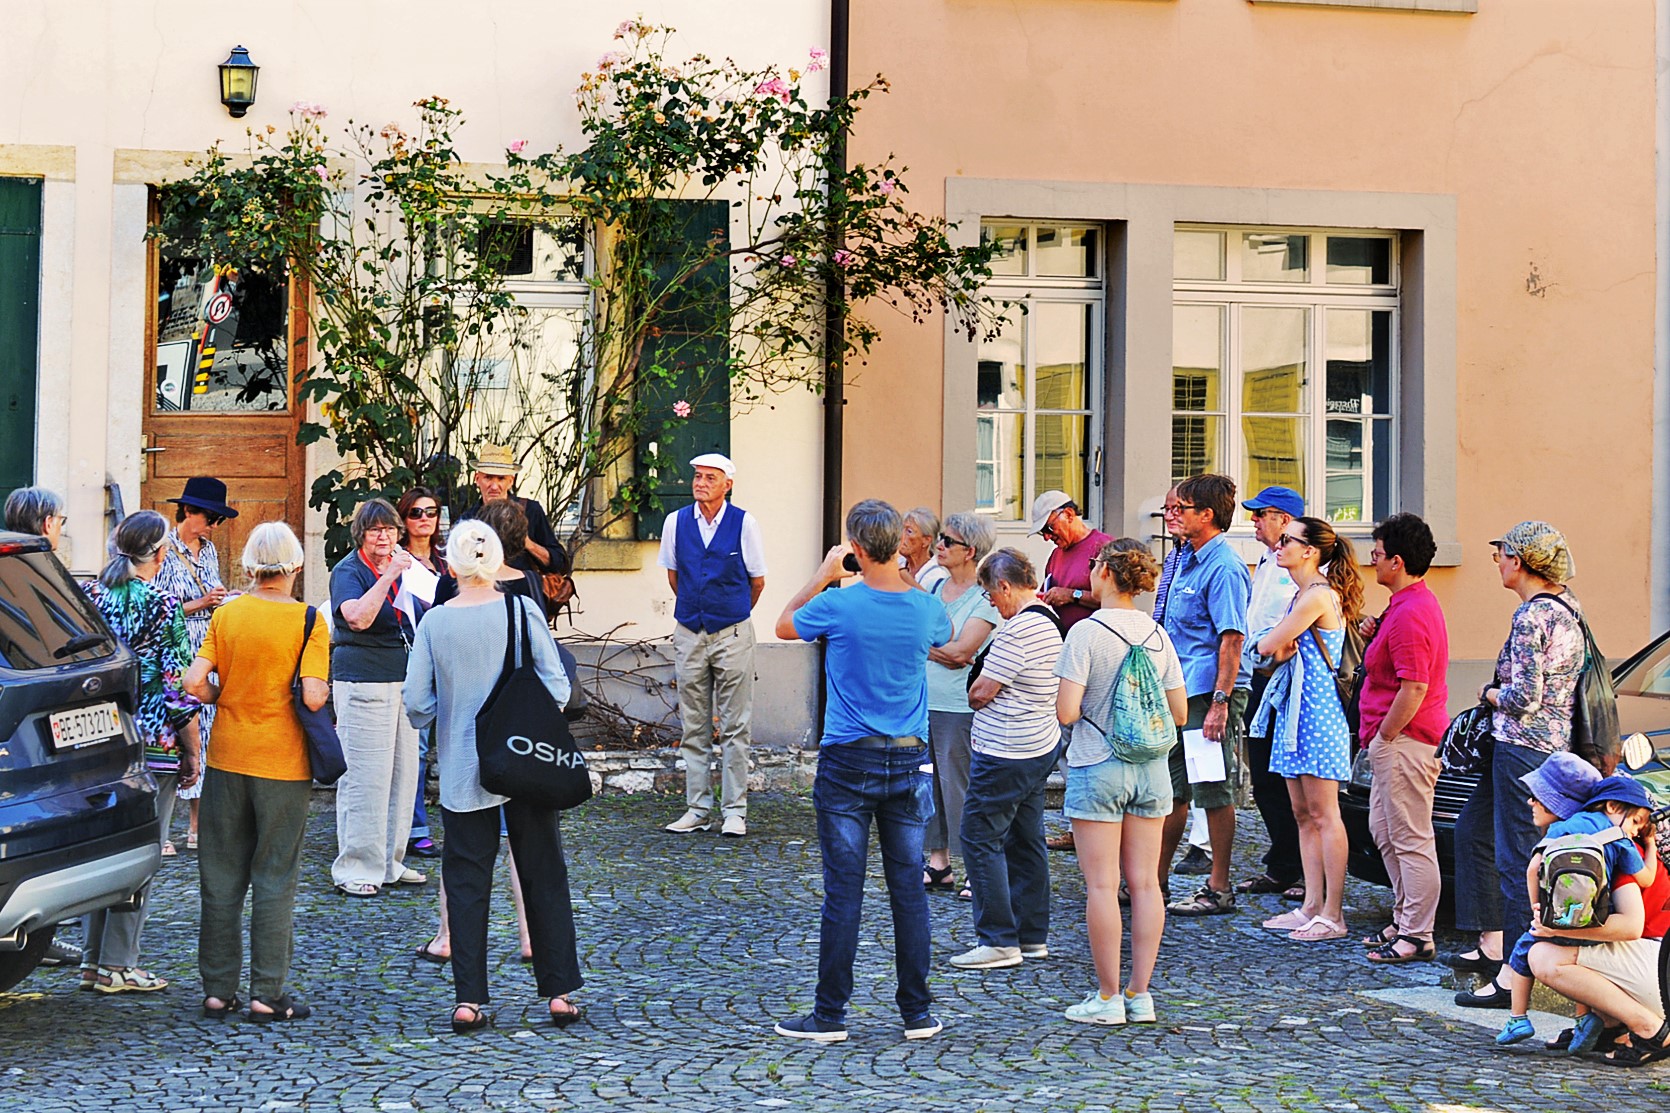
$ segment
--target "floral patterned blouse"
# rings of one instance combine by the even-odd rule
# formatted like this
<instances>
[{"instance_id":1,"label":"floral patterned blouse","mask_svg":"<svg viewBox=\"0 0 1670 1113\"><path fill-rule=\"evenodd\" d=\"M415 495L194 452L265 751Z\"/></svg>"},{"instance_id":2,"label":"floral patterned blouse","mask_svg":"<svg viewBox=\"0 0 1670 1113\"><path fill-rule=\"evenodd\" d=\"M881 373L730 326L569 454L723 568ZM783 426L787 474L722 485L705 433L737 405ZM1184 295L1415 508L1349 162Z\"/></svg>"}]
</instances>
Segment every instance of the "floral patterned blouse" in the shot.
<instances>
[{"instance_id":1,"label":"floral patterned blouse","mask_svg":"<svg viewBox=\"0 0 1670 1113\"><path fill-rule=\"evenodd\" d=\"M1521 604L1514 613L1510 635L1499 655L1496 666L1497 708L1492 717L1495 740L1546 753L1570 749L1577 687L1586 663L1586 648L1580 624L1566 603L1581 611L1580 603L1567 591L1560 600L1538 596Z\"/></svg>"},{"instance_id":2,"label":"floral patterned blouse","mask_svg":"<svg viewBox=\"0 0 1670 1113\"><path fill-rule=\"evenodd\" d=\"M215 588L224 586L221 579L218 553L212 541L202 537L199 551L194 558L175 530L170 530L164 539L163 564L154 582L156 586L184 603L202 598ZM202 608L185 617L193 652L203 644L213 612L212 608Z\"/></svg>"},{"instance_id":3,"label":"floral patterned blouse","mask_svg":"<svg viewBox=\"0 0 1670 1113\"><path fill-rule=\"evenodd\" d=\"M175 732L189 722L200 706L198 701L179 690L181 679L193 656L179 600L137 578L111 590L95 579L83 588L115 633L138 657L141 677L134 723L145 745L147 767L154 772L173 773L179 770L181 756Z\"/></svg>"}]
</instances>

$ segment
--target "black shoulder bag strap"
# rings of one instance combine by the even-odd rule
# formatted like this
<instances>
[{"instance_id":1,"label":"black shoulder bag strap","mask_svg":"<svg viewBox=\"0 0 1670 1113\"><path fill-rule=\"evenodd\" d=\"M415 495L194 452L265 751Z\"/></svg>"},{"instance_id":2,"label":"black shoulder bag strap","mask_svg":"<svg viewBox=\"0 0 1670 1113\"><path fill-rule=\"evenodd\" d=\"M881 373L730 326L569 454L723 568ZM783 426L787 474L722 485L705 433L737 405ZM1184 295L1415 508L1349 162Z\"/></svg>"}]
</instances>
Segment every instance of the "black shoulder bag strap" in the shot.
<instances>
[{"instance_id":1,"label":"black shoulder bag strap","mask_svg":"<svg viewBox=\"0 0 1670 1113\"><path fill-rule=\"evenodd\" d=\"M317 619L317 610L313 605L308 605L305 612L304 633L301 650L298 655L292 678L292 690L296 689L300 679L300 671Z\"/></svg>"}]
</instances>

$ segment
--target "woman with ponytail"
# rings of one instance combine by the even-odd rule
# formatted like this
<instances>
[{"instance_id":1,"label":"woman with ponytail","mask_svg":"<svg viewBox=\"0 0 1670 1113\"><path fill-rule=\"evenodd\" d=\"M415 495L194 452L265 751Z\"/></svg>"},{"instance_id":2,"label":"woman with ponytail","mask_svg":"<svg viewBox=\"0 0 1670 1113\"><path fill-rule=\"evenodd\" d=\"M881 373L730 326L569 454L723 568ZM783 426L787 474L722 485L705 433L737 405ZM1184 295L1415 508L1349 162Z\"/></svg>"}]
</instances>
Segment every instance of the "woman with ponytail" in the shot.
<instances>
[{"instance_id":1,"label":"woman with ponytail","mask_svg":"<svg viewBox=\"0 0 1670 1113\"><path fill-rule=\"evenodd\" d=\"M173 595L151 585L162 565L161 551L169 528L165 519L153 510L141 510L125 518L112 533L109 544L110 558L98 580L86 586L87 593L113 631L138 657L140 681L132 720L145 749L146 765L158 782L159 839L166 843L177 788L189 788L200 779L198 702L182 692L182 675L191 662L192 653L181 604ZM135 911L98 911L83 918L83 959L80 987L106 994L158 991L169 983L137 967L139 940L150 903L144 901Z\"/></svg>"},{"instance_id":2,"label":"woman with ponytail","mask_svg":"<svg viewBox=\"0 0 1670 1113\"><path fill-rule=\"evenodd\" d=\"M1265 921L1263 926L1303 942L1341 939L1347 934L1342 903L1348 853L1347 835L1338 808L1339 784L1350 777L1351 732L1336 688L1334 667L1340 660L1347 626L1359 622L1364 591L1352 544L1323 519L1300 516L1284 527L1276 559L1299 587L1286 617L1257 643L1257 652L1280 663L1255 717L1253 730L1268 730L1272 748L1270 770L1285 778L1298 825L1306 895L1301 907Z\"/></svg>"}]
</instances>

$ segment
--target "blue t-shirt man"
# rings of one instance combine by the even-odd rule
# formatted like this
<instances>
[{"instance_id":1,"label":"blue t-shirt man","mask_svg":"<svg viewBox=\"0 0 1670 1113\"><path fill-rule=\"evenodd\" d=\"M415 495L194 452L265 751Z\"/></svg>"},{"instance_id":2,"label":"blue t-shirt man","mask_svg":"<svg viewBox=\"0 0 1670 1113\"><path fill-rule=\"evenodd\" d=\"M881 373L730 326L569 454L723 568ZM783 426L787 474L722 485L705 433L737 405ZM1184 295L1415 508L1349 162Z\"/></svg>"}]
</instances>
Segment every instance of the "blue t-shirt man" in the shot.
<instances>
[{"instance_id":1,"label":"blue t-shirt man","mask_svg":"<svg viewBox=\"0 0 1670 1113\"><path fill-rule=\"evenodd\" d=\"M826 637L826 710L821 746L837 745L870 736L916 737L926 740L928 733L926 667L928 648L945 644L952 639L952 623L938 597L921 591L885 592L860 583L845 589L822 591L793 613L794 631L805 640Z\"/></svg>"},{"instance_id":2,"label":"blue t-shirt man","mask_svg":"<svg viewBox=\"0 0 1670 1113\"><path fill-rule=\"evenodd\" d=\"M1220 635L1227 631L1247 633L1247 612L1252 579L1246 565L1222 533L1217 535L1196 550L1186 542L1182 546L1184 553L1170 583L1165 605L1163 624L1174 645L1183 669L1186 693L1193 697L1212 692L1216 684ZM1234 687L1250 688L1251 673L1244 657Z\"/></svg>"}]
</instances>

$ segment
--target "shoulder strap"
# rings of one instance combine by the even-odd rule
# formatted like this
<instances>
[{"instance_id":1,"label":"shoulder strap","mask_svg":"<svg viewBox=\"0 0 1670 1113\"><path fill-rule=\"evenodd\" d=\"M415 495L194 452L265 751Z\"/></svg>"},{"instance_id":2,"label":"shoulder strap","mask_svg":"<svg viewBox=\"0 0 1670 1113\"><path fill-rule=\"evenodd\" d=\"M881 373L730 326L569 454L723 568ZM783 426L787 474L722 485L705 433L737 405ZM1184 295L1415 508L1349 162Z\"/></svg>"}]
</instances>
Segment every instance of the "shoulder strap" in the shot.
<instances>
[{"instance_id":1,"label":"shoulder strap","mask_svg":"<svg viewBox=\"0 0 1670 1113\"><path fill-rule=\"evenodd\" d=\"M517 633L516 626L517 614L515 597L508 592L504 594L506 610L506 647L502 675L508 675L516 669L516 647Z\"/></svg>"},{"instance_id":2,"label":"shoulder strap","mask_svg":"<svg viewBox=\"0 0 1670 1113\"><path fill-rule=\"evenodd\" d=\"M1559 844L1564 847L1579 846L1602 848L1612 843L1625 840L1630 837L1618 827L1614 825L1603 831L1593 833L1579 832L1550 836L1538 843L1536 849L1540 850L1544 847Z\"/></svg>"},{"instance_id":3,"label":"shoulder strap","mask_svg":"<svg viewBox=\"0 0 1670 1113\"><path fill-rule=\"evenodd\" d=\"M304 624L304 633L301 650L298 656L292 679L292 688L298 683L300 678L300 669L317 620L317 609L309 604L306 609Z\"/></svg>"},{"instance_id":4,"label":"shoulder strap","mask_svg":"<svg viewBox=\"0 0 1670 1113\"><path fill-rule=\"evenodd\" d=\"M206 596L208 591L196 568L190 553L176 535L172 546L182 563L197 586L202 596Z\"/></svg>"},{"instance_id":5,"label":"shoulder strap","mask_svg":"<svg viewBox=\"0 0 1670 1113\"><path fill-rule=\"evenodd\" d=\"M1042 604L1034 604L1024 609L1022 613L1038 613L1048 618L1056 628L1058 635L1065 637L1066 628L1059 616L1050 608Z\"/></svg>"},{"instance_id":6,"label":"shoulder strap","mask_svg":"<svg viewBox=\"0 0 1670 1113\"><path fill-rule=\"evenodd\" d=\"M1133 642L1105 622L1100 621L1100 611L1088 617L1096 625L1105 630L1129 647L1149 649L1148 642L1157 633L1161 633L1163 628L1157 621L1153 623L1153 630L1140 642ZM1162 638L1161 646L1153 651L1158 651L1165 646Z\"/></svg>"},{"instance_id":7,"label":"shoulder strap","mask_svg":"<svg viewBox=\"0 0 1670 1113\"><path fill-rule=\"evenodd\" d=\"M1314 624L1308 629L1330 672L1338 671L1327 648Z\"/></svg>"}]
</instances>

